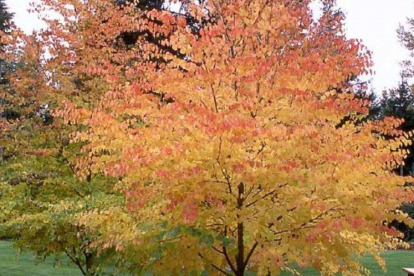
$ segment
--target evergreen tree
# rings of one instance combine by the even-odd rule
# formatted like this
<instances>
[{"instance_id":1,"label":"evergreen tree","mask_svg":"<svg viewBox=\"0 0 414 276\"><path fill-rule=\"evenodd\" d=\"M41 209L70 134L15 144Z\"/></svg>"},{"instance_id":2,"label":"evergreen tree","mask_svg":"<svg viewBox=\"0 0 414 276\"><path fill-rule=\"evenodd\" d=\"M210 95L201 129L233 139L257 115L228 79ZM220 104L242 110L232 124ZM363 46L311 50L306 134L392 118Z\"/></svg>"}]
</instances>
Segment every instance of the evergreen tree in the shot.
<instances>
[{"instance_id":1,"label":"evergreen tree","mask_svg":"<svg viewBox=\"0 0 414 276\"><path fill-rule=\"evenodd\" d=\"M414 96L411 90L411 88L403 73L401 75L401 81L397 88L391 89L387 91L383 91L382 98L380 101L380 116L383 117L391 116L404 119L404 122L401 129L408 130L412 130L414 127Z\"/></svg>"},{"instance_id":2,"label":"evergreen tree","mask_svg":"<svg viewBox=\"0 0 414 276\"><path fill-rule=\"evenodd\" d=\"M386 117L395 117L403 119L404 121L400 128L406 132L414 130L414 102L413 85L409 85L409 81L414 75L413 64L411 60L407 60L402 63L403 70L401 73L401 80L397 87L383 92L380 100L376 101L371 110L371 112L375 118L380 119ZM398 31L398 35L401 42L411 53L411 57L414 57L414 19L408 19L408 27L401 26ZM404 166L400 166L399 170L395 172L401 175L414 175L414 147L412 143L404 147L409 153L404 161ZM405 223L396 221L395 220L390 224L404 234L404 239L408 241L414 237L414 229ZM410 202L402 205L399 209L403 212L409 215L409 217L414 218L414 202ZM414 183L406 183L407 186L412 186Z\"/></svg>"},{"instance_id":3,"label":"evergreen tree","mask_svg":"<svg viewBox=\"0 0 414 276\"><path fill-rule=\"evenodd\" d=\"M13 14L9 12L7 6L4 1L5 0L0 0L0 30L6 32L10 30L12 17L13 17Z\"/></svg>"},{"instance_id":4,"label":"evergreen tree","mask_svg":"<svg viewBox=\"0 0 414 276\"><path fill-rule=\"evenodd\" d=\"M379 118L390 117L394 117L405 120L400 127L400 129L407 132L414 130L414 96L411 88L407 81L405 73L401 73L401 80L397 88L391 89L387 91L383 91L382 97L379 102L378 107L379 105L378 114ZM407 157L405 161L405 166L400 167L399 173L405 175L414 175L414 154L413 156L414 148L412 145L407 145L405 149L411 152Z\"/></svg>"},{"instance_id":5,"label":"evergreen tree","mask_svg":"<svg viewBox=\"0 0 414 276\"><path fill-rule=\"evenodd\" d=\"M10 31L11 27L11 22L13 15L13 14L9 12L4 0L0 0L0 35L1 37L2 33L7 33ZM3 59L0 58L0 84L4 84L6 83L5 74L9 66L5 63ZM2 52L4 47L4 46L0 41L0 52Z\"/></svg>"}]
</instances>

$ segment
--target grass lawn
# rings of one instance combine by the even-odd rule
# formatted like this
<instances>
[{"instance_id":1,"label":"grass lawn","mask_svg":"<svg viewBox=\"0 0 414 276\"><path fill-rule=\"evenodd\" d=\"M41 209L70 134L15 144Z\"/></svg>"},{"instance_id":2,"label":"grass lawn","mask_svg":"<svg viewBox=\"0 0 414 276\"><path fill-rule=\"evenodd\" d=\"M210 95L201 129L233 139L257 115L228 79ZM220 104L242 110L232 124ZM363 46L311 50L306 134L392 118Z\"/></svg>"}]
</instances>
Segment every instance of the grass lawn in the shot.
<instances>
[{"instance_id":1,"label":"grass lawn","mask_svg":"<svg viewBox=\"0 0 414 276\"><path fill-rule=\"evenodd\" d=\"M69 265L67 259L63 257L60 265L54 267L54 259L50 258L45 261L40 262L30 253L17 254L11 243L9 242L0 241L0 276L81 276L81 274L75 266ZM414 267L414 251L388 251L383 255L387 263L387 273L383 273L371 256L363 259L364 265L372 272L371 276L380 276L384 275L393 276L406 276L406 274L402 272L402 267ZM303 276L318 276L320 275L311 269L301 271ZM287 276L291 274L285 274L282 276Z\"/></svg>"},{"instance_id":2,"label":"grass lawn","mask_svg":"<svg viewBox=\"0 0 414 276\"><path fill-rule=\"evenodd\" d=\"M370 270L372 276L381 276L385 275L390 276L407 276L407 274L402 271L402 267L410 267L414 268L414 251L388 251L383 254L383 258L385 259L387 266L387 271L388 272L384 273L373 258L368 256L363 259L362 262L366 268ZM303 276L319 276L320 274L311 269L300 270ZM291 275L290 273L286 273L282 276L287 276Z\"/></svg>"},{"instance_id":3,"label":"grass lawn","mask_svg":"<svg viewBox=\"0 0 414 276\"><path fill-rule=\"evenodd\" d=\"M54 267L54 258L49 258L44 261L39 262L33 255L29 253L17 254L17 252L12 246L11 242L0 241L0 276L82 276L78 269L74 266L68 266L68 262L66 258L62 258L61 264Z\"/></svg>"}]
</instances>

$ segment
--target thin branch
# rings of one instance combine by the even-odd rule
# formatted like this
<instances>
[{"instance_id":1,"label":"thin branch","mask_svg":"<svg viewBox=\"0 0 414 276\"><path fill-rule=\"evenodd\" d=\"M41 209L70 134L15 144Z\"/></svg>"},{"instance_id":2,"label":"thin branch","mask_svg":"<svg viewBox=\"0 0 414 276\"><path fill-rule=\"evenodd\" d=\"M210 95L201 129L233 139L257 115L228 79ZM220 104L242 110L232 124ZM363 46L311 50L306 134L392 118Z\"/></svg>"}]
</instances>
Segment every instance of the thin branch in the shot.
<instances>
[{"instance_id":1,"label":"thin branch","mask_svg":"<svg viewBox=\"0 0 414 276\"><path fill-rule=\"evenodd\" d=\"M247 199L250 195L252 192L254 188L254 185L252 185L247 193L246 192L245 198Z\"/></svg>"},{"instance_id":2,"label":"thin branch","mask_svg":"<svg viewBox=\"0 0 414 276\"><path fill-rule=\"evenodd\" d=\"M228 264L233 272L234 273L237 275L237 271L234 266L230 259L225 246L223 244L223 253ZM225 236L227 236L227 232L228 228L229 227L225 226L224 233Z\"/></svg>"},{"instance_id":3,"label":"thin branch","mask_svg":"<svg viewBox=\"0 0 414 276\"><path fill-rule=\"evenodd\" d=\"M214 104L216 113L220 112L218 111L218 107L217 100L214 88L212 84L210 86L212 92Z\"/></svg>"},{"instance_id":4,"label":"thin branch","mask_svg":"<svg viewBox=\"0 0 414 276\"><path fill-rule=\"evenodd\" d=\"M81 271L81 272L83 275L87 275L82 266L79 260L71 255L67 250L64 250L65 254L72 260L72 262L76 264Z\"/></svg>"},{"instance_id":5,"label":"thin branch","mask_svg":"<svg viewBox=\"0 0 414 276\"><path fill-rule=\"evenodd\" d=\"M221 165L220 160L221 155L222 151L222 144L223 140L222 142L222 137L220 137L219 150L219 151L218 155L216 159L218 164Z\"/></svg>"},{"instance_id":6,"label":"thin branch","mask_svg":"<svg viewBox=\"0 0 414 276\"><path fill-rule=\"evenodd\" d=\"M246 205L246 208L251 206L255 204L261 200L266 199L267 197L272 195L278 191L276 190L274 190L266 194L260 198Z\"/></svg>"},{"instance_id":7,"label":"thin branch","mask_svg":"<svg viewBox=\"0 0 414 276\"><path fill-rule=\"evenodd\" d=\"M314 225L311 225L324 216L327 215L333 211L337 211L340 206L335 206L321 213L315 217L310 219L310 220L301 224L300 226L290 230L275 231L271 231L276 235L279 235L283 233L299 231L298 230L308 229L314 227Z\"/></svg>"},{"instance_id":8,"label":"thin branch","mask_svg":"<svg viewBox=\"0 0 414 276\"><path fill-rule=\"evenodd\" d=\"M230 177L227 173L225 169L222 169L221 171L227 182L228 187L230 195L231 194L234 198L238 198L233 194L230 178Z\"/></svg>"},{"instance_id":9,"label":"thin branch","mask_svg":"<svg viewBox=\"0 0 414 276\"><path fill-rule=\"evenodd\" d=\"M261 147L257 153L256 157L257 156L261 154L259 153L262 153L264 150L266 146L266 143L265 142L261 142Z\"/></svg>"},{"instance_id":10,"label":"thin branch","mask_svg":"<svg viewBox=\"0 0 414 276\"><path fill-rule=\"evenodd\" d=\"M232 274L230 274L225 271L221 269L217 266L213 264L212 263L212 267L225 275L229 276Z\"/></svg>"},{"instance_id":11,"label":"thin branch","mask_svg":"<svg viewBox=\"0 0 414 276\"><path fill-rule=\"evenodd\" d=\"M230 274L225 271L217 266L213 264L211 264L213 268L217 270L225 275L230 276ZM198 253L198 256L203 259L205 259L205 257L200 253Z\"/></svg>"},{"instance_id":12,"label":"thin branch","mask_svg":"<svg viewBox=\"0 0 414 276\"><path fill-rule=\"evenodd\" d=\"M85 196L80 193L76 188L72 188L72 189L79 197L84 198Z\"/></svg>"},{"instance_id":13,"label":"thin branch","mask_svg":"<svg viewBox=\"0 0 414 276\"><path fill-rule=\"evenodd\" d=\"M220 250L217 248L213 246L212 248L214 248L212 249L221 254L224 254L224 251Z\"/></svg>"},{"instance_id":14,"label":"thin branch","mask_svg":"<svg viewBox=\"0 0 414 276\"><path fill-rule=\"evenodd\" d=\"M253 246L249 253L248 254L244 264L245 268L247 266L250 260L250 259L258 245L259 245L257 241L256 241Z\"/></svg>"},{"instance_id":15,"label":"thin branch","mask_svg":"<svg viewBox=\"0 0 414 276\"><path fill-rule=\"evenodd\" d=\"M230 267L233 272L233 273L237 274L237 271L234 266L229 257L225 246L223 246L223 253L227 262L228 263Z\"/></svg>"}]
</instances>

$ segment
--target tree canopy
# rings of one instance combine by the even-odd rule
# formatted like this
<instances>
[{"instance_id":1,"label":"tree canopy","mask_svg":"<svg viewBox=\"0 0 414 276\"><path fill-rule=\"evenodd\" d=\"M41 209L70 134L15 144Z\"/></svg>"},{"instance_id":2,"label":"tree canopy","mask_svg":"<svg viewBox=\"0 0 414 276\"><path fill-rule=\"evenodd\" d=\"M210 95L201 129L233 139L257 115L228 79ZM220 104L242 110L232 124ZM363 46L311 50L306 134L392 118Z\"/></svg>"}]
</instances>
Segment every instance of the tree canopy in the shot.
<instances>
[{"instance_id":1,"label":"tree canopy","mask_svg":"<svg viewBox=\"0 0 414 276\"><path fill-rule=\"evenodd\" d=\"M309 0L292 0L173 1L184 6L185 13L176 12L170 8L141 8L128 0L114 5L114 1L42 0L37 8L40 12L50 9L62 17L58 20L47 20L48 29L27 41L25 52L33 55L28 60L38 60L42 70L35 70L40 76L34 79L27 68L16 80L16 91L26 91L29 81L36 81L34 97L50 104L56 127L66 130L75 154L70 156L70 178L66 178L67 168L59 177L66 177L61 188L78 191L96 182L96 189L85 199L97 199L78 210L76 202L84 197L72 193L51 207L59 212L76 213L68 225L80 226L83 234L93 236L87 248L99 255L110 249L115 250L124 269L137 275L152 273L156 275L278 275L282 271L294 271L294 265L317 268L324 275L367 275L358 258L367 253L373 254L381 265L380 250L397 246L399 233L387 223L396 220L412 224L407 215L395 210L404 202L413 200L413 196L404 185L409 180L392 172L402 164L408 153L400 146L412 144L409 134L398 128L403 121L398 118L368 120L370 102L357 97L349 80L368 73L372 63L369 51L357 40L347 39L342 25L344 14L335 9L335 1L323 0L323 15L315 22ZM138 34L132 46L118 39L126 34ZM54 155L54 162L63 159L61 152ZM121 196L119 201L107 200L114 194Z\"/></svg>"}]
</instances>

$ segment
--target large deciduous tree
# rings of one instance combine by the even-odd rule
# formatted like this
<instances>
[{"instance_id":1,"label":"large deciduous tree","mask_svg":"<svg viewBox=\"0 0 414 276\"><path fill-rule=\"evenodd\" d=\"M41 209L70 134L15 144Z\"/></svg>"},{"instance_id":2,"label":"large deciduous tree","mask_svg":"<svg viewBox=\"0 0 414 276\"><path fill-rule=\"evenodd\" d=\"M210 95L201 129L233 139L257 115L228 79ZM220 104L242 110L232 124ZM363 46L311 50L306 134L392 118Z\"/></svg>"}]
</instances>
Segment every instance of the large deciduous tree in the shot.
<instances>
[{"instance_id":1,"label":"large deciduous tree","mask_svg":"<svg viewBox=\"0 0 414 276\"><path fill-rule=\"evenodd\" d=\"M378 251L391 242L396 233L385 222L405 217L392 211L410 194L404 192L404 180L391 171L401 164L405 153L398 150L400 143L410 143L397 128L401 120L390 118L376 122L352 123L368 113L368 103L356 98L347 85L349 78L366 73L370 65L369 54L358 41L346 39L342 29L342 14L334 9L333 1L324 1L323 15L317 22L313 21L308 1L259 1L233 0L188 4L188 12L201 21L209 22L197 34L191 31L182 17L163 11L148 11L147 17L162 20L164 28L154 27L154 33L169 33L169 39L161 42L181 52L184 59L144 43L140 51L135 51L135 63L117 65L113 63L94 68L94 72L112 81L93 107L82 107L70 101L60 113L69 122L88 126L87 130L78 132L74 139L88 143L83 149L94 153L90 161L96 170L120 179L130 201L130 212L136 216L136 221L116 220L121 229L114 231L112 214L90 214L84 217L85 223L109 228L103 233L101 247L117 246L120 251L134 250L125 245L127 240L136 245L140 273L147 270L155 273L188 274L193 272L244 276L249 271L264 275L276 275L294 263L304 266L313 266L328 276L340 272L346 275L366 274L357 259L365 253L371 253L378 257ZM160 55L169 62L161 66L153 64L153 56ZM114 72L125 72L121 80ZM383 140L383 132L394 138ZM160 93L169 99L160 102ZM139 21L132 26L141 26Z\"/></svg>"},{"instance_id":2,"label":"large deciduous tree","mask_svg":"<svg viewBox=\"0 0 414 276\"><path fill-rule=\"evenodd\" d=\"M370 253L379 259L381 249L394 246L397 232L387 226L389 221L407 219L404 214L392 211L412 195L404 191L404 179L391 171L401 165L406 153L400 150L401 143L411 143L397 127L402 121L391 118L373 122L360 119L368 114L369 103L354 96L348 80L367 72L371 64L369 53L357 40L347 40L342 29L343 14L334 9L334 1L325 0L322 17L314 22L308 0L280 0L184 1L185 11L196 23L191 27L188 16L165 9L140 9L131 4L113 5L114 1L43 0L40 8L50 7L63 18L49 21L49 29L42 34L43 49L47 49L51 56L44 64L50 96L65 105L56 107L54 114L76 129L72 141L83 145L75 168L81 180L100 173L119 180L117 188L124 191L128 200L129 212L117 207L85 213L77 224L87 230L100 232L89 247L99 250L114 248L123 256L125 267L137 274L148 272L158 275L222 274L239 276L254 273L261 275L277 275L283 270L291 270L292 264L315 267L325 275L363 275L368 273L357 261L363 254ZM130 48L118 41L122 34L144 32Z\"/></svg>"}]
</instances>

